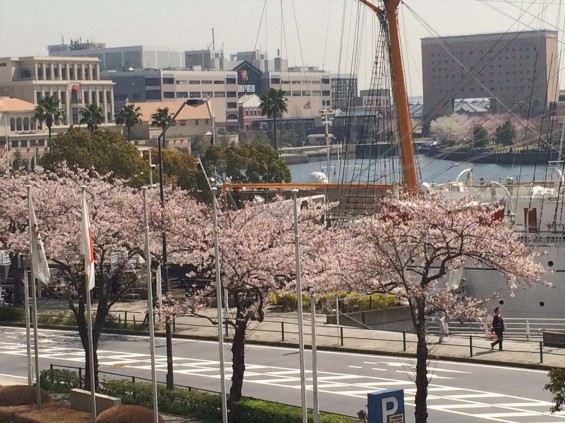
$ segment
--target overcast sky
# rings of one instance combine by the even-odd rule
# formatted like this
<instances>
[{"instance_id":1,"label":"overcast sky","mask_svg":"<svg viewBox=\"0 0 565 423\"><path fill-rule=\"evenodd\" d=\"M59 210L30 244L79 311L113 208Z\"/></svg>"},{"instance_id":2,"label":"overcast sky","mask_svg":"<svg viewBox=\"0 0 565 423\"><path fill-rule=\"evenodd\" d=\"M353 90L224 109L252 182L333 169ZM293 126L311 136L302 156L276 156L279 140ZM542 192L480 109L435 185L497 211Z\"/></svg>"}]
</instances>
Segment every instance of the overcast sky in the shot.
<instances>
[{"instance_id":1,"label":"overcast sky","mask_svg":"<svg viewBox=\"0 0 565 423\"><path fill-rule=\"evenodd\" d=\"M184 50L211 47L214 28L216 49L224 48L226 54L257 49L267 50L270 58L275 57L279 48L291 65L318 66L332 72L347 72L351 70L351 62L355 46L359 46L362 53L358 70L361 88L367 88L371 68L375 20L366 7L361 8L362 15L358 16L358 2L354 0L0 0L0 57L13 56L47 55L47 45L79 39L105 43L107 47L138 45ZM488 0L405 0L399 7L409 95L422 94L420 47L420 39L425 37L528 30L565 28L565 10L561 10L560 0ZM565 57L562 46L565 38L560 31L560 56ZM354 43L358 27L362 34L358 43ZM565 86L562 72L561 87Z\"/></svg>"}]
</instances>

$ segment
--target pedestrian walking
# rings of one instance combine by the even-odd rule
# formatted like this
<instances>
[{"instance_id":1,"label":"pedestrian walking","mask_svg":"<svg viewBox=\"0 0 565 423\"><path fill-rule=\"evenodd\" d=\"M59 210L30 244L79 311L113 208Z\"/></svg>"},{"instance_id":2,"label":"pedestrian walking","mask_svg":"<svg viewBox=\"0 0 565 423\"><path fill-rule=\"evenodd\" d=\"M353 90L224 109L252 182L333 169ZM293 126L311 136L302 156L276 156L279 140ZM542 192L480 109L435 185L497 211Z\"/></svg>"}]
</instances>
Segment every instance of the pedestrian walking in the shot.
<instances>
[{"instance_id":1,"label":"pedestrian walking","mask_svg":"<svg viewBox=\"0 0 565 423\"><path fill-rule=\"evenodd\" d=\"M505 326L503 317L501 315L501 311L499 307L497 307L493 310L495 314L492 323L492 330L496 335L496 340L491 343L491 349L494 350L495 345L499 344L499 350L502 351L503 349L503 333L505 330Z\"/></svg>"},{"instance_id":2,"label":"pedestrian walking","mask_svg":"<svg viewBox=\"0 0 565 423\"><path fill-rule=\"evenodd\" d=\"M444 338L449 335L449 332L448 319L444 311L440 311L438 312L439 320L439 341L440 345L442 343Z\"/></svg>"}]
</instances>

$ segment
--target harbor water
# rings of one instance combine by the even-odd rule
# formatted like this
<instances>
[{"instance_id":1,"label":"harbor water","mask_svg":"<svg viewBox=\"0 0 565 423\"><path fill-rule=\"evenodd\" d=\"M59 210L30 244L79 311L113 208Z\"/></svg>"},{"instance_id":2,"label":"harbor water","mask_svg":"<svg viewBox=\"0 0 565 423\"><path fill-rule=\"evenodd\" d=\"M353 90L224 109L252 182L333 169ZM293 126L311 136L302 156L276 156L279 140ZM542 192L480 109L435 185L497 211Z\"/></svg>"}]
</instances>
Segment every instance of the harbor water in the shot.
<instances>
[{"instance_id":1,"label":"harbor water","mask_svg":"<svg viewBox=\"0 0 565 423\"><path fill-rule=\"evenodd\" d=\"M473 168L473 180L478 182L481 178L485 181L505 182L508 177L513 178L514 182L531 183L537 181L550 180L553 167L538 165L517 165L483 164L468 162L457 162L432 158L421 155L417 156L418 176L420 181L431 183L441 183L456 180L459 173L468 168ZM399 158L385 158L369 160L350 159L343 161L331 160L329 168L329 181L338 183L361 182L390 183L397 182L398 178L393 175L400 175L401 164ZM288 165L292 176L292 181L300 183L309 182L309 176L314 172L328 173L328 163L324 160L305 163Z\"/></svg>"}]
</instances>

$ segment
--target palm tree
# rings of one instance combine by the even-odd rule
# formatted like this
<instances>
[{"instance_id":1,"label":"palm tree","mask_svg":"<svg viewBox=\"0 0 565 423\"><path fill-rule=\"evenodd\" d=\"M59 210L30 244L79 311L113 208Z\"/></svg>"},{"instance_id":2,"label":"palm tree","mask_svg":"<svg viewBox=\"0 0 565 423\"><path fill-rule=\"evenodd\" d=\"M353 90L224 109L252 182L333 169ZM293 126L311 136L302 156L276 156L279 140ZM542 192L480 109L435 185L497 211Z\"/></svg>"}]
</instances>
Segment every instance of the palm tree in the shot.
<instances>
[{"instance_id":1,"label":"palm tree","mask_svg":"<svg viewBox=\"0 0 565 423\"><path fill-rule=\"evenodd\" d=\"M142 115L140 111L142 109L138 106L136 108L134 104L125 104L115 115L115 122L121 125L125 125L127 129L128 140L131 140L131 128L135 125L141 122L141 117Z\"/></svg>"},{"instance_id":2,"label":"palm tree","mask_svg":"<svg viewBox=\"0 0 565 423\"><path fill-rule=\"evenodd\" d=\"M82 117L79 124L86 124L88 129L92 133L96 128L97 130L98 125L104 122L104 112L102 108L97 105L93 103L86 106L82 108L81 113Z\"/></svg>"},{"instance_id":3,"label":"palm tree","mask_svg":"<svg viewBox=\"0 0 565 423\"><path fill-rule=\"evenodd\" d=\"M274 143L274 149L277 150L276 127L276 120L277 114L281 114L287 111L287 100L285 96L285 92L280 89L270 88L268 92L264 94L260 97L261 101L260 106L261 112L263 116L272 117L273 119Z\"/></svg>"},{"instance_id":4,"label":"palm tree","mask_svg":"<svg viewBox=\"0 0 565 423\"><path fill-rule=\"evenodd\" d=\"M158 108L156 112L150 116L152 120L150 125L153 127L159 127L164 131L168 126L172 120L172 115L169 111L168 107L163 108ZM165 140L165 134L163 134L163 147L166 147Z\"/></svg>"},{"instance_id":5,"label":"palm tree","mask_svg":"<svg viewBox=\"0 0 565 423\"><path fill-rule=\"evenodd\" d=\"M62 107L58 98L54 96L47 95L39 99L35 111L35 117L39 122L40 129L44 121L48 128L49 134L49 145L51 144L52 130L52 125L65 117L65 111Z\"/></svg>"}]
</instances>

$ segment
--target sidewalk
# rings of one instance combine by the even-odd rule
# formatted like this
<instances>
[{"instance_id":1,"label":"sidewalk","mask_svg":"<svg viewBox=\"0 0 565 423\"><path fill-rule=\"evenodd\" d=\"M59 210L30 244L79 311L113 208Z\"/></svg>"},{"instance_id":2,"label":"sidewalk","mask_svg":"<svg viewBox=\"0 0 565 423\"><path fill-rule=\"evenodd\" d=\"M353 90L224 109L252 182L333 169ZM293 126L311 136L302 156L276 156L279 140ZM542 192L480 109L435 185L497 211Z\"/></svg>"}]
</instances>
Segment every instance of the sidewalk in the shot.
<instances>
[{"instance_id":1,"label":"sidewalk","mask_svg":"<svg viewBox=\"0 0 565 423\"><path fill-rule=\"evenodd\" d=\"M565 367L565 349L542 346L541 337L531 341L504 339L504 351L492 351L490 345L491 341L481 334L471 335L447 336L440 345L436 335L428 335L429 354L431 359L440 359L544 369L555 367ZM316 315L316 342L318 350L327 350L394 355L412 357L416 354L416 334L408 333L361 329L325 324L325 315ZM247 342L251 343L290 346L298 346L298 317L296 312L283 312L267 311L264 323L252 322L247 332ZM181 316L175 319L173 336L217 340L217 327L204 317ZM146 301L116 303L111 312L122 324L135 322L139 325L145 319ZM50 310L61 310L65 308L65 303L52 300L38 300L40 312ZM308 311L304 316L304 337L307 348L311 346L311 316ZM215 319L216 309L209 309L202 312L206 316ZM228 338L233 336L233 329L228 327ZM162 326L158 326L163 334Z\"/></svg>"}]
</instances>

